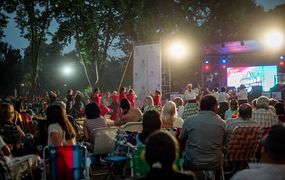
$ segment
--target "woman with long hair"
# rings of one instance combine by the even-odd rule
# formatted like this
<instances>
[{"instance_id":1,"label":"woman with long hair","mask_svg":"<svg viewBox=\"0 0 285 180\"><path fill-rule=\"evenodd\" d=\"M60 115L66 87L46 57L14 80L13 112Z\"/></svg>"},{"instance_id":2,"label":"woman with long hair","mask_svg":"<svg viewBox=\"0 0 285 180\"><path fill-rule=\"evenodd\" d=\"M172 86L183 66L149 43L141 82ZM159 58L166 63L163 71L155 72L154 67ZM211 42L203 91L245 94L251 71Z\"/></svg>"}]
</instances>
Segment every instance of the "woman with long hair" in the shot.
<instances>
[{"instance_id":1,"label":"woman with long hair","mask_svg":"<svg viewBox=\"0 0 285 180\"><path fill-rule=\"evenodd\" d=\"M76 134L74 129L72 125L69 121L66 114L65 110L59 105L52 105L47 108L46 112L48 124L48 144L59 145L74 145L76 142Z\"/></svg>"},{"instance_id":2,"label":"woman with long hair","mask_svg":"<svg viewBox=\"0 0 285 180\"><path fill-rule=\"evenodd\" d=\"M164 105L161 112L162 127L165 128L182 128L183 123L184 123L183 119L179 118L177 115L176 104L172 101L167 101Z\"/></svg>"}]
</instances>

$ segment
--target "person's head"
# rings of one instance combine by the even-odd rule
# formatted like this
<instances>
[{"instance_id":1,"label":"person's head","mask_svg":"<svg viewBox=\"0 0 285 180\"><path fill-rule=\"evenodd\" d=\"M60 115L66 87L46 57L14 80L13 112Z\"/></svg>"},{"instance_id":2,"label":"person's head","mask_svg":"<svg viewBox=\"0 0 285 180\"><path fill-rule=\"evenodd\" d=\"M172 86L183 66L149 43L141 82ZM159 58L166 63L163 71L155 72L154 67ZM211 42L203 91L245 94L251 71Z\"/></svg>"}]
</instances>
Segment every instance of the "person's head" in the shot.
<instances>
[{"instance_id":1,"label":"person's head","mask_svg":"<svg viewBox=\"0 0 285 180\"><path fill-rule=\"evenodd\" d=\"M2 120L8 121L12 121L14 119L15 113L14 106L11 104L6 103L2 103L1 105L0 103L0 121L4 121Z\"/></svg>"},{"instance_id":2,"label":"person's head","mask_svg":"<svg viewBox=\"0 0 285 180\"><path fill-rule=\"evenodd\" d=\"M130 102L129 103L128 99L124 98L122 99L121 99L120 103L120 107L123 111L128 112L128 111L131 107Z\"/></svg>"},{"instance_id":3,"label":"person's head","mask_svg":"<svg viewBox=\"0 0 285 180\"><path fill-rule=\"evenodd\" d=\"M128 94L133 94L134 92L134 90L133 89L129 89Z\"/></svg>"},{"instance_id":4,"label":"person's head","mask_svg":"<svg viewBox=\"0 0 285 180\"><path fill-rule=\"evenodd\" d=\"M175 103L177 107L184 105L183 104L183 99L180 97L176 97L174 100Z\"/></svg>"},{"instance_id":5,"label":"person's head","mask_svg":"<svg viewBox=\"0 0 285 180\"><path fill-rule=\"evenodd\" d=\"M226 88L224 87L222 87L221 90L221 92L226 92Z\"/></svg>"},{"instance_id":6,"label":"person's head","mask_svg":"<svg viewBox=\"0 0 285 180\"><path fill-rule=\"evenodd\" d=\"M112 94L113 95L117 95L117 91L113 91Z\"/></svg>"},{"instance_id":7,"label":"person's head","mask_svg":"<svg viewBox=\"0 0 285 180\"><path fill-rule=\"evenodd\" d=\"M161 115L161 119L164 125L165 124L171 124L173 123L176 116L177 116L177 112L175 103L172 101L167 101L162 108Z\"/></svg>"},{"instance_id":8,"label":"person's head","mask_svg":"<svg viewBox=\"0 0 285 180\"><path fill-rule=\"evenodd\" d=\"M65 132L65 136L66 140L69 140L75 137L76 136L75 131L72 125L69 121L67 117L66 112L60 105L54 104L56 105L52 105L47 108L46 111L47 120L48 124L58 123Z\"/></svg>"},{"instance_id":9,"label":"person's head","mask_svg":"<svg viewBox=\"0 0 285 180\"><path fill-rule=\"evenodd\" d=\"M272 106L274 106L278 101L276 99L272 98L269 100L269 105Z\"/></svg>"},{"instance_id":10,"label":"person's head","mask_svg":"<svg viewBox=\"0 0 285 180\"><path fill-rule=\"evenodd\" d=\"M276 114L279 115L285 115L285 111L284 104L283 104L279 102L277 102L274 107L275 107L276 111Z\"/></svg>"},{"instance_id":11,"label":"person's head","mask_svg":"<svg viewBox=\"0 0 285 180\"><path fill-rule=\"evenodd\" d=\"M75 102L81 102L82 101L82 97L81 93L79 94L77 94L75 98Z\"/></svg>"},{"instance_id":12,"label":"person's head","mask_svg":"<svg viewBox=\"0 0 285 180\"><path fill-rule=\"evenodd\" d=\"M239 106L239 117L244 120L249 120L252 116L252 108L250 104L246 103L242 104Z\"/></svg>"},{"instance_id":13,"label":"person's head","mask_svg":"<svg viewBox=\"0 0 285 180\"><path fill-rule=\"evenodd\" d=\"M258 109L262 108L265 109L269 109L269 98L265 96L260 96L257 100L256 104L256 108Z\"/></svg>"},{"instance_id":14,"label":"person's head","mask_svg":"<svg viewBox=\"0 0 285 180\"><path fill-rule=\"evenodd\" d=\"M218 92L218 88L216 86L213 90L214 92Z\"/></svg>"},{"instance_id":15,"label":"person's head","mask_svg":"<svg viewBox=\"0 0 285 180\"><path fill-rule=\"evenodd\" d=\"M142 123L143 128L142 132L139 136L141 142L144 143L146 139L149 135L157 130L161 129L161 125L162 123L160 118L160 114L156 111L152 110L153 111L148 111L143 114Z\"/></svg>"},{"instance_id":16,"label":"person's head","mask_svg":"<svg viewBox=\"0 0 285 180\"><path fill-rule=\"evenodd\" d=\"M51 91L50 90L49 101L50 99L50 104L54 104L52 103L56 102L57 98L57 94L55 92Z\"/></svg>"},{"instance_id":17,"label":"person's head","mask_svg":"<svg viewBox=\"0 0 285 180\"><path fill-rule=\"evenodd\" d=\"M100 117L100 113L101 111L97 104L93 102L88 104L87 104L85 108L85 112L87 120L88 119L95 119L99 117Z\"/></svg>"},{"instance_id":18,"label":"person's head","mask_svg":"<svg viewBox=\"0 0 285 180\"><path fill-rule=\"evenodd\" d=\"M146 106L154 106L154 102L152 97L150 96L148 96L144 98L143 104L144 108Z\"/></svg>"},{"instance_id":19,"label":"person's head","mask_svg":"<svg viewBox=\"0 0 285 180\"><path fill-rule=\"evenodd\" d=\"M246 89L246 86L242 84L240 86L240 90Z\"/></svg>"},{"instance_id":20,"label":"person's head","mask_svg":"<svg viewBox=\"0 0 285 180\"><path fill-rule=\"evenodd\" d=\"M252 103L252 108L256 108L257 102L257 98L253 99L251 105Z\"/></svg>"},{"instance_id":21,"label":"person's head","mask_svg":"<svg viewBox=\"0 0 285 180\"><path fill-rule=\"evenodd\" d=\"M19 112L23 111L24 107L23 103L20 99L19 101L16 101L14 105L14 109L18 112Z\"/></svg>"},{"instance_id":22,"label":"person's head","mask_svg":"<svg viewBox=\"0 0 285 180\"><path fill-rule=\"evenodd\" d=\"M285 164L285 128L283 124L279 124L279 125L272 126L268 134L264 139L262 142L263 149L262 152L262 161L266 163L281 164Z\"/></svg>"},{"instance_id":23,"label":"person's head","mask_svg":"<svg viewBox=\"0 0 285 180\"><path fill-rule=\"evenodd\" d=\"M121 90L118 92L122 93L126 93L126 89L127 88L123 87L119 89Z\"/></svg>"},{"instance_id":24,"label":"person's head","mask_svg":"<svg viewBox=\"0 0 285 180\"><path fill-rule=\"evenodd\" d=\"M231 110L237 110L238 108L238 101L234 99L230 100L230 106Z\"/></svg>"},{"instance_id":25,"label":"person's head","mask_svg":"<svg viewBox=\"0 0 285 180\"><path fill-rule=\"evenodd\" d=\"M145 150L145 158L148 164L153 168L168 169L172 169L173 167L174 162L178 156L179 150L179 146L177 141L173 135L166 131L156 131L147 138Z\"/></svg>"},{"instance_id":26,"label":"person's head","mask_svg":"<svg viewBox=\"0 0 285 180\"><path fill-rule=\"evenodd\" d=\"M73 95L73 91L74 90L70 89L67 91L67 95Z\"/></svg>"},{"instance_id":27,"label":"person's head","mask_svg":"<svg viewBox=\"0 0 285 180\"><path fill-rule=\"evenodd\" d=\"M94 88L93 93L95 94L100 93L100 89L98 88Z\"/></svg>"},{"instance_id":28,"label":"person's head","mask_svg":"<svg viewBox=\"0 0 285 180\"><path fill-rule=\"evenodd\" d=\"M155 91L155 95L157 96L161 96L161 91L157 89Z\"/></svg>"},{"instance_id":29,"label":"person's head","mask_svg":"<svg viewBox=\"0 0 285 180\"><path fill-rule=\"evenodd\" d=\"M192 90L192 84L188 84L187 87L188 90Z\"/></svg>"},{"instance_id":30,"label":"person's head","mask_svg":"<svg viewBox=\"0 0 285 180\"><path fill-rule=\"evenodd\" d=\"M210 111L217 112L218 110L218 105L217 101L215 97L211 95L205 95L202 99L200 105L200 110L205 111Z\"/></svg>"}]
</instances>

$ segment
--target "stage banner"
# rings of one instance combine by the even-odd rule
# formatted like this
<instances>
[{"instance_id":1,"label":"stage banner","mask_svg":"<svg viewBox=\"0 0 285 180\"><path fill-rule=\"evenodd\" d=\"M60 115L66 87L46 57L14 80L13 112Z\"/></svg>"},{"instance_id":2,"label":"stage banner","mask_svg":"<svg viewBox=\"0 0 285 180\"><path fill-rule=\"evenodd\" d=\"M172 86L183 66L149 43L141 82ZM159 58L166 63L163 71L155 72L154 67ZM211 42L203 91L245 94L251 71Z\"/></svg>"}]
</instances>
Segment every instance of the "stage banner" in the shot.
<instances>
[{"instance_id":1,"label":"stage banner","mask_svg":"<svg viewBox=\"0 0 285 180\"><path fill-rule=\"evenodd\" d=\"M160 44L147 44L145 45L139 45L135 46L133 66L133 81L134 89L138 97L136 101L138 107L141 107L144 98L150 94L150 93L154 94L154 91L157 89L161 90L161 55Z\"/></svg>"}]
</instances>

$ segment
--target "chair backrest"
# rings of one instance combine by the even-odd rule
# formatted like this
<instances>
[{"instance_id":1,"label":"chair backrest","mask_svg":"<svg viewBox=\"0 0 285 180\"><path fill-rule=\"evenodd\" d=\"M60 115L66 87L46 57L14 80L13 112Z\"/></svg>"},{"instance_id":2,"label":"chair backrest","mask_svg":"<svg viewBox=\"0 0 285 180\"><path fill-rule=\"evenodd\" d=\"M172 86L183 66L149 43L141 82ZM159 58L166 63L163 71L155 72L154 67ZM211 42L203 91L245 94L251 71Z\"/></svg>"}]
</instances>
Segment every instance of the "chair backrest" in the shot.
<instances>
[{"instance_id":1,"label":"chair backrest","mask_svg":"<svg viewBox=\"0 0 285 180\"><path fill-rule=\"evenodd\" d=\"M144 159L142 154L145 148L144 146L137 146L132 153L131 163L132 175L135 178L140 178L145 177L148 173L150 169L150 168L148 164Z\"/></svg>"},{"instance_id":2,"label":"chair backrest","mask_svg":"<svg viewBox=\"0 0 285 180\"><path fill-rule=\"evenodd\" d=\"M82 177L88 178L88 174L89 172L88 168L86 164L87 160L87 150L85 146L77 145L73 145L75 146L47 146L44 148L43 157L45 159L47 153L49 161L49 179L53 180L58 179L61 177L66 179L77 180L84 178ZM44 169L43 167L44 175L44 179L46 179L46 175L45 160L44 162Z\"/></svg>"},{"instance_id":3,"label":"chair backrest","mask_svg":"<svg viewBox=\"0 0 285 180\"><path fill-rule=\"evenodd\" d=\"M116 139L118 128L116 127L108 127L104 128L96 128L92 130L92 134L94 137L94 153L95 155L100 154L106 154L111 153L114 151Z\"/></svg>"},{"instance_id":4,"label":"chair backrest","mask_svg":"<svg viewBox=\"0 0 285 180\"><path fill-rule=\"evenodd\" d=\"M141 132L142 130L142 122L129 122L125 124L122 128L122 130L126 131L127 132Z\"/></svg>"},{"instance_id":5,"label":"chair backrest","mask_svg":"<svg viewBox=\"0 0 285 180\"><path fill-rule=\"evenodd\" d=\"M259 144L261 137L262 133L262 129L259 127L235 127L231 135L231 137L227 147L226 154L226 159L230 161L253 161L255 158L255 154Z\"/></svg>"}]
</instances>

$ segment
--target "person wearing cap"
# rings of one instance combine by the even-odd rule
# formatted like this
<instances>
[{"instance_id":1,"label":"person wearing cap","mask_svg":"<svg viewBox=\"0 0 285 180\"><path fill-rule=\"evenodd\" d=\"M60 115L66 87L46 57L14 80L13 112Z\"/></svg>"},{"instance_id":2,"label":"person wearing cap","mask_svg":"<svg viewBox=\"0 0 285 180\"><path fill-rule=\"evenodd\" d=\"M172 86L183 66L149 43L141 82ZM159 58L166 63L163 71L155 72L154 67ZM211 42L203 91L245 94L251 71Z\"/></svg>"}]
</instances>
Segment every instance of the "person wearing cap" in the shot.
<instances>
[{"instance_id":1,"label":"person wearing cap","mask_svg":"<svg viewBox=\"0 0 285 180\"><path fill-rule=\"evenodd\" d=\"M257 99L256 104L256 109L252 114L252 120L253 120L259 123L261 128L269 128L273 126L274 125L278 124L278 119L277 115L272 113L269 109L269 98L265 96L261 96Z\"/></svg>"},{"instance_id":2,"label":"person wearing cap","mask_svg":"<svg viewBox=\"0 0 285 180\"><path fill-rule=\"evenodd\" d=\"M246 169L238 172L232 177L232 180L249 180L253 179L264 180L281 180L285 179L285 126L281 124L272 127L269 132L267 137L265 137L261 144L262 144L262 154L261 163L249 164L250 169Z\"/></svg>"}]
</instances>

